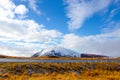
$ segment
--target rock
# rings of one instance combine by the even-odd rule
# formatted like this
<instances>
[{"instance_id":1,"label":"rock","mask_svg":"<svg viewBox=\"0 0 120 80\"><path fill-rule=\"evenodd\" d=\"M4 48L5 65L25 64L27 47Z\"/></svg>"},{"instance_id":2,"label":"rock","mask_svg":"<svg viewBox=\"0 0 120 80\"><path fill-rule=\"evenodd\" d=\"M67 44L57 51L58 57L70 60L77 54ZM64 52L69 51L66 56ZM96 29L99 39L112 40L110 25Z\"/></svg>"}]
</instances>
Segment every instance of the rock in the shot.
<instances>
[{"instance_id":1,"label":"rock","mask_svg":"<svg viewBox=\"0 0 120 80\"><path fill-rule=\"evenodd\" d=\"M29 68L27 73L29 76L33 74L35 72L31 69L30 70Z\"/></svg>"},{"instance_id":2,"label":"rock","mask_svg":"<svg viewBox=\"0 0 120 80\"><path fill-rule=\"evenodd\" d=\"M120 71L120 66L119 66L115 69L118 71Z\"/></svg>"}]
</instances>

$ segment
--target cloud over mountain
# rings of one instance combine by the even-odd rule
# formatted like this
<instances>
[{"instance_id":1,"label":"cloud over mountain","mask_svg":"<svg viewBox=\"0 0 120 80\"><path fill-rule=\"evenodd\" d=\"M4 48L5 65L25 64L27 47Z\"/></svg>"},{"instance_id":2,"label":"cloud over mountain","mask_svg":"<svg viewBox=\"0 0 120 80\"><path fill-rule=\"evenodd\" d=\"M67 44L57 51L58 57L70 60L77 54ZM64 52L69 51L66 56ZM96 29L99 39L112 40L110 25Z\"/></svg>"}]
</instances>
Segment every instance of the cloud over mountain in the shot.
<instances>
[{"instance_id":1,"label":"cloud over mountain","mask_svg":"<svg viewBox=\"0 0 120 80\"><path fill-rule=\"evenodd\" d=\"M41 49L49 47L59 46L59 45L69 49L74 50L81 53L81 52L90 53L104 54L109 56L119 56L120 48L119 50L120 44L120 27L119 14L118 14L120 10L119 0L68 0L63 0L66 4L66 13L61 16L55 14L54 11L53 6L51 8L51 4L46 4L43 9L47 9L48 7L48 13L43 15L41 15L37 14L40 12L40 14L41 14L40 6L36 1L38 0L0 0L0 53L2 54L20 56L30 56L34 54L34 52L40 51ZM67 15L68 21L68 25L69 29L73 30L78 29L80 29L85 21L86 20L91 17L96 13L100 13L105 10L108 10L107 19L103 17L101 21L103 20L105 22L103 26L105 26L106 27L101 27L96 31L101 31L98 34L82 35L82 37L78 31L79 34L72 32L74 33L72 33L67 30L62 29L66 29L61 26L61 24L65 25L66 28L67 26L65 24L67 21L63 21L63 23L59 23L55 22L58 20L58 22L62 22L62 20L63 16ZM113 9L109 10L108 8L110 4L115 4L111 7L116 7ZM58 7L58 11L62 11L63 10L59 10L59 6L55 4L56 7L54 7L56 10ZM85 29L83 33L87 33L86 29L90 29L88 25ZM116 20L112 20L114 19L117 14ZM47 23L46 21L46 16L48 19ZM93 28L95 27L91 28L94 29L91 31L97 30ZM45 5L44 1L46 0L42 0ZM21 2L17 3L19 2L17 1L23 1ZM51 25L54 23L56 25ZM62 31L59 31L60 28ZM62 8L64 9L63 5ZM50 5L49 6L45 6L48 5ZM51 11L52 8L53 11ZM57 17L59 16L60 18ZM96 23L98 22L93 22Z\"/></svg>"},{"instance_id":2,"label":"cloud over mountain","mask_svg":"<svg viewBox=\"0 0 120 80\"><path fill-rule=\"evenodd\" d=\"M38 50L38 45L40 50L40 48L45 48L47 46L51 46L55 44L57 43L54 43L54 39L55 41L56 39L61 37L62 33L56 30L50 30L46 29L44 25L43 24L39 24L35 21L31 19L21 19L15 14L21 14L18 16L25 16L27 11L29 11L27 7L24 7L26 6L22 4L17 6L10 0L3 0L5 1L0 1L0 32L0 42L1 46L0 49L0 53L6 54L9 55L14 55L29 56L34 53L34 51ZM30 54L25 54L28 53ZM50 45L51 43L52 45ZM36 44L37 43L39 44Z\"/></svg>"}]
</instances>

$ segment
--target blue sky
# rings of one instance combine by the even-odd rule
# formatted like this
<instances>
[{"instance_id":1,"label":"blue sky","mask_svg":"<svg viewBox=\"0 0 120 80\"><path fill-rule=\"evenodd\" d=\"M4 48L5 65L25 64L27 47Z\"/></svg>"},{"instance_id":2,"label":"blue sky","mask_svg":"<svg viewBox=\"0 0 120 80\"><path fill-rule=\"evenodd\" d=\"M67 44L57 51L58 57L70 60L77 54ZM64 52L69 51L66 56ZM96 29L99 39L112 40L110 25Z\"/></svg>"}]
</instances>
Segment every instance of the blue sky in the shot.
<instances>
[{"instance_id":1,"label":"blue sky","mask_svg":"<svg viewBox=\"0 0 120 80\"><path fill-rule=\"evenodd\" d=\"M64 0L51 0L53 1L47 0L37 0L35 5L36 5L37 10L39 10L41 14L36 14L36 12L31 9L29 11L27 14L27 17L28 19L32 19L36 21L36 22L40 24L44 24L45 25L47 29L54 29L58 30L63 33L65 34L68 33L74 32L75 34L85 36L83 35L100 34L103 27L103 25L106 25L108 24L107 21L109 18L110 14L114 9L118 8L119 3L117 3L117 6L115 3L111 3L115 1L114 0L109 3L109 5L105 7L100 11L96 12L92 15L87 18L83 23L81 27L76 30L69 30L68 27L67 23L71 19L66 16L67 14L66 8L68 4L66 4ZM28 7L30 7L28 2L26 1L28 0L19 1L21 0L14 0L14 2L18 5L23 4L27 6ZM112 18L113 21L119 21L120 16L120 12L118 11L117 11ZM88 1L86 0L85 0L86 2ZM104 26L105 27L107 26Z\"/></svg>"},{"instance_id":2,"label":"blue sky","mask_svg":"<svg viewBox=\"0 0 120 80\"><path fill-rule=\"evenodd\" d=\"M118 0L5 0L1 0L0 3L0 46L0 52L1 54L18 56L30 56L36 52L41 50L42 49L55 46L61 46L66 48L71 49L80 53L87 53L104 54L110 56L120 56L119 52L120 52L119 48L120 42L120 1Z\"/></svg>"}]
</instances>

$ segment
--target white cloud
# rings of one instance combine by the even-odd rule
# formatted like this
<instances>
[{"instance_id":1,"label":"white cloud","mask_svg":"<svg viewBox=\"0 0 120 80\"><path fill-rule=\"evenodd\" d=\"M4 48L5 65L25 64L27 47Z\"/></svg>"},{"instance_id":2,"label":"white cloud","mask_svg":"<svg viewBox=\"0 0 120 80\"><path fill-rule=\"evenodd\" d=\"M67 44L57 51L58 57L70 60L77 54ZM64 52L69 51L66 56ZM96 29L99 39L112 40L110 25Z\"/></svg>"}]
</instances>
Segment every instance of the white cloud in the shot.
<instances>
[{"instance_id":1,"label":"white cloud","mask_svg":"<svg viewBox=\"0 0 120 80\"><path fill-rule=\"evenodd\" d=\"M15 7L17 6L12 2L9 0L0 0L0 20L6 19L7 18L11 18L9 19L14 18L14 12L13 12Z\"/></svg>"},{"instance_id":2,"label":"white cloud","mask_svg":"<svg viewBox=\"0 0 120 80\"><path fill-rule=\"evenodd\" d=\"M83 24L86 19L90 17L95 13L104 9L107 7L108 7L108 6L111 2L111 0L64 0L67 5L66 9L67 11L67 15L66 13L67 17L71 20L68 22L69 29L71 30L80 29L78 28L82 27Z\"/></svg>"},{"instance_id":3,"label":"white cloud","mask_svg":"<svg viewBox=\"0 0 120 80\"><path fill-rule=\"evenodd\" d=\"M24 18L26 13L27 13L28 9L24 6L26 5L22 5L22 4L17 6L10 0L1 0L0 3L0 20L8 20L8 18L11 19L16 18L16 15L14 14L17 14L17 17L22 18Z\"/></svg>"},{"instance_id":4,"label":"white cloud","mask_svg":"<svg viewBox=\"0 0 120 80\"><path fill-rule=\"evenodd\" d=\"M38 14L40 15L42 13L40 12L42 11L38 10L37 6L38 8L37 4L38 0L28 0L31 10L32 8L33 10L34 11Z\"/></svg>"},{"instance_id":5,"label":"white cloud","mask_svg":"<svg viewBox=\"0 0 120 80\"><path fill-rule=\"evenodd\" d=\"M26 19L24 19L22 20L17 17L16 18L16 14L20 15L25 16L27 11L28 11L25 5L20 5L16 6L11 0L1 0L0 3L0 14L1 12L0 19L0 49L0 53L3 54L7 55L22 56L30 56L35 53L34 52L38 51L42 48L43 48L56 45L57 44L56 40L61 38L62 37L62 33L56 30L49 30L45 29L44 25L36 23L34 20ZM9 7L6 6L8 5Z\"/></svg>"},{"instance_id":6,"label":"white cloud","mask_svg":"<svg viewBox=\"0 0 120 80\"><path fill-rule=\"evenodd\" d=\"M1 24L0 25L0 43L2 42L6 43L4 44L5 48L4 47L0 47L1 50L5 50L1 52L1 53L5 53L4 51L8 51L7 54L12 55L12 51L16 52L16 55L24 55L29 56L34 53L34 52L38 50L38 51L42 48L48 47L50 46L54 46L56 44L55 40L62 37L62 33L56 30L49 30L45 29L43 25L40 25L35 22L36 21L30 20L10 20L9 22L7 21L0 21L0 23L3 23ZM18 41L20 42L15 42ZM10 44L12 45L7 45ZM17 54L20 53L22 54ZM45 47L43 47L44 45ZM15 45L17 46L14 46ZM8 53L9 52L11 53Z\"/></svg>"},{"instance_id":7,"label":"white cloud","mask_svg":"<svg viewBox=\"0 0 120 80\"><path fill-rule=\"evenodd\" d=\"M14 3L9 0L0 0L0 4L1 6L0 7L4 7L3 8L8 10L8 9L12 10L16 7Z\"/></svg>"},{"instance_id":8,"label":"white cloud","mask_svg":"<svg viewBox=\"0 0 120 80\"><path fill-rule=\"evenodd\" d=\"M28 10L25 6L26 5L22 5L22 4L18 6L15 8L15 13L18 14L22 15L26 14Z\"/></svg>"},{"instance_id":9,"label":"white cloud","mask_svg":"<svg viewBox=\"0 0 120 80\"><path fill-rule=\"evenodd\" d=\"M9 42L5 42L2 44L0 43L1 44L0 49L0 54L14 56L30 56L39 51L42 49L46 48L47 47L53 47L53 45L42 44L38 44L26 42L19 42L15 41L11 41Z\"/></svg>"},{"instance_id":10,"label":"white cloud","mask_svg":"<svg viewBox=\"0 0 120 80\"><path fill-rule=\"evenodd\" d=\"M120 28L117 29L115 29L111 31L104 33L96 35L85 36L81 37L83 36L79 36L74 34L68 34L64 35L63 39L60 45L65 47L68 48L75 50L82 53L82 52L85 53L90 53L94 54L92 53L105 55L112 56L120 56L120 48L119 50L120 46ZM120 24L118 23L117 23L115 24Z\"/></svg>"},{"instance_id":11,"label":"white cloud","mask_svg":"<svg viewBox=\"0 0 120 80\"><path fill-rule=\"evenodd\" d=\"M120 23L120 22L115 21L111 21L111 23L109 20L108 24L106 24L102 27L104 27L102 30L102 32L106 32L105 33L114 31L118 29L120 29L120 25L119 27Z\"/></svg>"},{"instance_id":12,"label":"white cloud","mask_svg":"<svg viewBox=\"0 0 120 80\"><path fill-rule=\"evenodd\" d=\"M113 2L113 6L114 6L112 10L110 12L108 17L106 21L106 23L108 23L114 20L114 18L117 14L118 16L120 12L120 0L114 0Z\"/></svg>"}]
</instances>

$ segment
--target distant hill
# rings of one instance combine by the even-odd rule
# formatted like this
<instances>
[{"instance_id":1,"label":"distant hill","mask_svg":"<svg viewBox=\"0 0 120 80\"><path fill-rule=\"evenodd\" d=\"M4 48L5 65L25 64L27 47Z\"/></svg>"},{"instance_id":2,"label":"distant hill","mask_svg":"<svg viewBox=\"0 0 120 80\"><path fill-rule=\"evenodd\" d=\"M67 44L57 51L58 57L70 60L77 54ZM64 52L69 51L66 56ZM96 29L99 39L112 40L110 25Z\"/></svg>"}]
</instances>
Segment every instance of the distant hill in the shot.
<instances>
[{"instance_id":1,"label":"distant hill","mask_svg":"<svg viewBox=\"0 0 120 80\"><path fill-rule=\"evenodd\" d=\"M7 58L11 56L1 55L0 54L0 58Z\"/></svg>"},{"instance_id":2,"label":"distant hill","mask_svg":"<svg viewBox=\"0 0 120 80\"><path fill-rule=\"evenodd\" d=\"M12 56L4 55L0 55L0 58L15 58L24 59L31 58L29 57L24 57Z\"/></svg>"},{"instance_id":3,"label":"distant hill","mask_svg":"<svg viewBox=\"0 0 120 80\"><path fill-rule=\"evenodd\" d=\"M4 55L0 55L0 58L23 58L21 57L12 56Z\"/></svg>"},{"instance_id":4,"label":"distant hill","mask_svg":"<svg viewBox=\"0 0 120 80\"><path fill-rule=\"evenodd\" d=\"M104 55L91 54L83 53L82 52L81 57L90 58L98 58L109 57Z\"/></svg>"}]
</instances>

